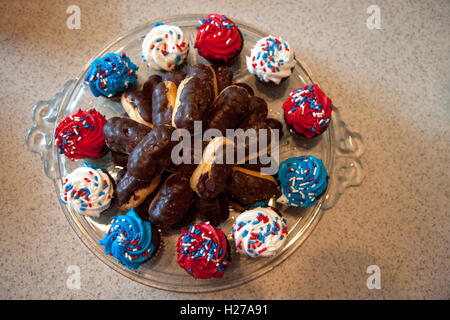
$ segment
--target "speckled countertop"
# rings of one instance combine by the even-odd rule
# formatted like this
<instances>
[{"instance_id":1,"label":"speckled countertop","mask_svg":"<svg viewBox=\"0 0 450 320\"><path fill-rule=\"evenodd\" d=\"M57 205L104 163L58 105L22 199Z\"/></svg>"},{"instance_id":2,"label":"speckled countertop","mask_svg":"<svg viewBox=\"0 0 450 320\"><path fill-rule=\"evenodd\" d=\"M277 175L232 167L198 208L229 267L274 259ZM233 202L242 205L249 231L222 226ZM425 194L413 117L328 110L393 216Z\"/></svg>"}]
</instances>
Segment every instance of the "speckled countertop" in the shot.
<instances>
[{"instance_id":1,"label":"speckled countertop","mask_svg":"<svg viewBox=\"0 0 450 320\"><path fill-rule=\"evenodd\" d=\"M251 299L446 299L450 298L449 257L450 213L448 207L449 202L450 34L450 5L448 1L359 1L278 1L256 5L247 0L206 2L200 1L94 1L69 1L0 1L0 73L4 79L0 91L0 214L0 298L37 299L129 299L204 299L208 298ZM326 213L310 237L289 259L269 273L241 287L211 294L181 294L156 290L134 282L111 270L87 249L72 230L61 211L52 183L44 174L39 156L28 151L24 141L25 133L31 126L31 107L36 101L52 97L68 79L76 77L83 66L105 43L124 31L150 20L169 15L213 11L224 13L287 38L325 91L340 108L342 117L351 129L362 134L366 145L363 162L367 178L360 187L348 189L334 208ZM68 6L74 4L81 8L81 30L69 30L66 25ZM371 265L379 266L381 273L381 289L368 289L366 269ZM66 287L69 265L78 265L81 271L81 286L78 291ZM377 5L380 10L381 29L369 29L367 7Z\"/></svg>"}]
</instances>

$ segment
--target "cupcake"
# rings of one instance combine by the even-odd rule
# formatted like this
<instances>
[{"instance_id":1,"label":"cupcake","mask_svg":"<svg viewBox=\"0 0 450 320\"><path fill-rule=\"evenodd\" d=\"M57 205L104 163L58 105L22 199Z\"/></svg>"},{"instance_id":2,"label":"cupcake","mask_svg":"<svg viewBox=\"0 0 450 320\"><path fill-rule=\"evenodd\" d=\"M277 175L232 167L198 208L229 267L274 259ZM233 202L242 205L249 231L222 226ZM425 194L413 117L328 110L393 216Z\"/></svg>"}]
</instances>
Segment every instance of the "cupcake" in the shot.
<instances>
[{"instance_id":1,"label":"cupcake","mask_svg":"<svg viewBox=\"0 0 450 320\"><path fill-rule=\"evenodd\" d=\"M106 170L100 168L96 168L88 166L84 166L76 169L64 178L60 194L61 202L66 205L74 211L79 214L95 217L99 217L101 213L110 207L114 190L113 184L109 175Z\"/></svg>"},{"instance_id":2,"label":"cupcake","mask_svg":"<svg viewBox=\"0 0 450 320\"><path fill-rule=\"evenodd\" d=\"M317 200L323 195L327 187L327 170L323 164L322 160L312 156L301 156L287 159L280 164L278 174L278 178L280 182L283 195L277 199L277 202L282 203L288 206L303 207L310 207L316 204Z\"/></svg>"},{"instance_id":3,"label":"cupcake","mask_svg":"<svg viewBox=\"0 0 450 320\"><path fill-rule=\"evenodd\" d=\"M123 265L126 269L137 270L141 264L153 258L160 245L160 235L158 231L154 229L149 221L142 220L135 211L132 209L124 215L116 216L111 218L112 223L105 237L99 241L100 245L104 246L105 254L110 255L117 259L118 263Z\"/></svg>"},{"instance_id":4,"label":"cupcake","mask_svg":"<svg viewBox=\"0 0 450 320\"><path fill-rule=\"evenodd\" d=\"M194 277L199 279L222 278L226 269L231 262L230 248L225 234L219 229L215 228L208 222L203 221L199 224L190 226L188 230L184 229L177 243L177 261L179 265Z\"/></svg>"},{"instance_id":5,"label":"cupcake","mask_svg":"<svg viewBox=\"0 0 450 320\"><path fill-rule=\"evenodd\" d=\"M63 154L72 161L85 158L98 158L102 156L106 148L106 144L103 134L103 126L105 125L106 121L105 117L93 108L87 111L79 110L63 119L56 128L54 138L59 154Z\"/></svg>"},{"instance_id":6,"label":"cupcake","mask_svg":"<svg viewBox=\"0 0 450 320\"><path fill-rule=\"evenodd\" d=\"M282 80L290 76L295 65L296 64L294 50L289 46L288 42L282 40L282 38L269 35L259 40L251 50L251 55L246 57L246 63L248 71L253 74L262 82L268 83L272 82L278 85Z\"/></svg>"},{"instance_id":7,"label":"cupcake","mask_svg":"<svg viewBox=\"0 0 450 320\"><path fill-rule=\"evenodd\" d=\"M232 231L236 246L237 252L247 255L252 258L259 257L269 257L275 255L283 246L287 238L288 231L286 219L282 218L272 207L256 207L241 213L236 219Z\"/></svg>"},{"instance_id":8,"label":"cupcake","mask_svg":"<svg viewBox=\"0 0 450 320\"><path fill-rule=\"evenodd\" d=\"M101 95L108 97L113 97L131 88L135 85L137 78L136 72L138 68L123 52L121 55L114 53L108 53L103 57L97 58L91 63L90 68L85 78L84 83L89 86L92 93L95 97L99 97Z\"/></svg>"},{"instance_id":9,"label":"cupcake","mask_svg":"<svg viewBox=\"0 0 450 320\"><path fill-rule=\"evenodd\" d=\"M163 23L156 23L151 31L145 37L142 44L142 56L144 60L150 68L156 71L162 70L165 71L171 71L185 62L189 49L189 43L186 34L177 26L164 25Z\"/></svg>"},{"instance_id":10,"label":"cupcake","mask_svg":"<svg viewBox=\"0 0 450 320\"><path fill-rule=\"evenodd\" d=\"M197 34L195 43L195 47L198 51L198 54L203 57L211 63L231 65L235 60L241 51L243 46L243 38L238 28L235 23L224 15L213 13L201 19L200 24L197 28Z\"/></svg>"},{"instance_id":11,"label":"cupcake","mask_svg":"<svg viewBox=\"0 0 450 320\"><path fill-rule=\"evenodd\" d=\"M291 92L288 98L283 104L284 116L286 122L291 132L301 135L307 138L311 138L321 134L326 130L329 124L333 107L332 102L322 91L317 84L312 84L298 89Z\"/></svg>"}]
</instances>

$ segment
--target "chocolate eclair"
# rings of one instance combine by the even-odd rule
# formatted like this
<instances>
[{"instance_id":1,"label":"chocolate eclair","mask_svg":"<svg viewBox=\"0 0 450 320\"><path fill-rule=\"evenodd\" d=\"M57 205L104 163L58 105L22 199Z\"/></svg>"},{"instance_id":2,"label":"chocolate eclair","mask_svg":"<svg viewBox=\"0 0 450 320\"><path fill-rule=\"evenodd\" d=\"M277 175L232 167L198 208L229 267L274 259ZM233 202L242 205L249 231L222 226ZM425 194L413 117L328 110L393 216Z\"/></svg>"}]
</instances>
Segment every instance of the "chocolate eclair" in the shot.
<instances>
[{"instance_id":1,"label":"chocolate eclair","mask_svg":"<svg viewBox=\"0 0 450 320\"><path fill-rule=\"evenodd\" d=\"M192 77L196 77L205 82L210 89L212 93L208 101L208 105L212 103L219 93L217 79L214 68L210 65L202 64L196 64L191 66L185 78Z\"/></svg>"},{"instance_id":2,"label":"chocolate eclair","mask_svg":"<svg viewBox=\"0 0 450 320\"><path fill-rule=\"evenodd\" d=\"M185 79L187 74L184 71L176 69L176 70L165 72L163 76L162 77L162 81L170 81L176 84L177 88L180 85L181 81Z\"/></svg>"},{"instance_id":3,"label":"chocolate eclair","mask_svg":"<svg viewBox=\"0 0 450 320\"><path fill-rule=\"evenodd\" d=\"M220 130L223 135L225 135L227 129L235 129L249 113L249 104L251 98L246 89L242 87L234 85L231 85L222 90L209 109L208 114L208 128L214 128Z\"/></svg>"},{"instance_id":4,"label":"chocolate eclair","mask_svg":"<svg viewBox=\"0 0 450 320\"><path fill-rule=\"evenodd\" d=\"M249 170L238 166L234 166L226 186L226 193L233 199L245 205L251 205L260 201L267 201L278 194L279 192L278 184L274 177L269 175L264 175L257 171Z\"/></svg>"},{"instance_id":5,"label":"chocolate eclair","mask_svg":"<svg viewBox=\"0 0 450 320\"><path fill-rule=\"evenodd\" d=\"M227 66L223 65L211 65L214 70L216 78L217 84L218 93L219 93L225 88L231 85L233 81L233 73L231 69Z\"/></svg>"},{"instance_id":6,"label":"chocolate eclair","mask_svg":"<svg viewBox=\"0 0 450 320\"><path fill-rule=\"evenodd\" d=\"M178 88L175 104L172 114L172 127L179 129L186 129L192 134L194 131L194 121L201 121L206 124L207 111L212 95L210 87L206 85L204 81L197 77L188 77L181 82Z\"/></svg>"},{"instance_id":7,"label":"chocolate eclair","mask_svg":"<svg viewBox=\"0 0 450 320\"><path fill-rule=\"evenodd\" d=\"M171 81L162 81L156 85L153 91L152 98L152 120L153 126L166 125L171 126L172 112L174 107L177 94L177 87L175 83Z\"/></svg>"},{"instance_id":8,"label":"chocolate eclair","mask_svg":"<svg viewBox=\"0 0 450 320\"><path fill-rule=\"evenodd\" d=\"M166 81L161 76L154 74L156 75L151 75L143 85L142 90L144 97L149 98L147 99L152 99L153 92L157 84L161 82L162 81Z\"/></svg>"},{"instance_id":9,"label":"chocolate eclair","mask_svg":"<svg viewBox=\"0 0 450 320\"><path fill-rule=\"evenodd\" d=\"M174 141L171 141L171 136L174 129L172 127L164 126L159 126L153 128L139 143L130 154L128 158L127 168L129 173L138 179L148 181L161 174L166 168L170 162L171 156L171 150L175 143Z\"/></svg>"},{"instance_id":10,"label":"chocolate eclair","mask_svg":"<svg viewBox=\"0 0 450 320\"><path fill-rule=\"evenodd\" d=\"M122 169L117 176L117 183L115 191L115 196L118 206L120 210L128 211L132 208L136 208L140 206L145 200L158 186L161 180L160 176L157 176L150 181L139 180L134 177L127 172L126 169Z\"/></svg>"},{"instance_id":11,"label":"chocolate eclair","mask_svg":"<svg viewBox=\"0 0 450 320\"><path fill-rule=\"evenodd\" d=\"M187 174L191 175L201 160L203 152L209 142L207 141L199 141L191 137L188 141L181 140L179 145L174 146L172 152L172 156L175 155L179 157L177 160L171 157L171 161L168 167L167 166L167 171L171 172L175 172ZM176 148L180 148L177 151Z\"/></svg>"},{"instance_id":12,"label":"chocolate eclair","mask_svg":"<svg viewBox=\"0 0 450 320\"><path fill-rule=\"evenodd\" d=\"M246 83L242 82L236 82L238 83L234 83L234 85L240 86L247 90L248 94L253 97L254 95L254 91L251 86Z\"/></svg>"},{"instance_id":13,"label":"chocolate eclair","mask_svg":"<svg viewBox=\"0 0 450 320\"><path fill-rule=\"evenodd\" d=\"M193 201L194 194L189 185L189 175L185 175L180 173L174 173L163 184L155 197L150 204L148 211L149 220L156 225L164 229L167 229L174 224L180 221L187 213Z\"/></svg>"},{"instance_id":14,"label":"chocolate eclair","mask_svg":"<svg viewBox=\"0 0 450 320\"><path fill-rule=\"evenodd\" d=\"M279 139L281 140L283 136L283 125L279 120L272 118L267 118L267 119L263 121L273 130L275 129L278 130L279 134Z\"/></svg>"},{"instance_id":15,"label":"chocolate eclair","mask_svg":"<svg viewBox=\"0 0 450 320\"><path fill-rule=\"evenodd\" d=\"M227 220L229 216L229 202L227 197L224 193L220 193L216 198L208 200L207 199L195 198L194 201L194 206L197 211L198 216L203 220L208 221L214 226L218 226L219 224Z\"/></svg>"},{"instance_id":16,"label":"chocolate eclair","mask_svg":"<svg viewBox=\"0 0 450 320\"><path fill-rule=\"evenodd\" d=\"M190 180L190 186L201 199L212 199L216 197L224 191L225 187L233 165L231 164L227 164L226 153L232 150L234 151L234 143L224 137L218 137L211 140L205 149L203 153L201 162L196 168L193 173Z\"/></svg>"},{"instance_id":17,"label":"chocolate eclair","mask_svg":"<svg viewBox=\"0 0 450 320\"><path fill-rule=\"evenodd\" d=\"M148 126L140 123L136 121L129 118L117 117L113 117L108 119L106 123L103 127L103 134L106 143L109 148L113 151L119 153L129 154L137 145L152 129Z\"/></svg>"},{"instance_id":18,"label":"chocolate eclair","mask_svg":"<svg viewBox=\"0 0 450 320\"><path fill-rule=\"evenodd\" d=\"M141 90L135 89L128 90L123 93L121 97L121 103L123 107L131 119L148 126L152 127L152 97L153 91L157 84L162 81L160 75L152 75L144 84Z\"/></svg>"}]
</instances>

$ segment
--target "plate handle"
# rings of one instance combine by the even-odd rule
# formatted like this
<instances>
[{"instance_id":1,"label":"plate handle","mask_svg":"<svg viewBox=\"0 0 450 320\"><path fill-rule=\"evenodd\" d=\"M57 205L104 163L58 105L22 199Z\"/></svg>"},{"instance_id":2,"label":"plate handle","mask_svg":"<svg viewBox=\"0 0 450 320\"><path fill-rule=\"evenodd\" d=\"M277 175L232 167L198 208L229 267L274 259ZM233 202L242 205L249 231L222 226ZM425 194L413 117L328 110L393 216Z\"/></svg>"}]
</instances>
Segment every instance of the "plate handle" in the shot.
<instances>
[{"instance_id":1,"label":"plate handle","mask_svg":"<svg viewBox=\"0 0 450 320\"><path fill-rule=\"evenodd\" d=\"M44 172L50 179L54 180L58 178L58 170L56 170L57 161L56 156L57 156L56 152L53 152L52 137L54 133L56 121L61 103L70 90L69 90L75 82L75 80L70 80L65 83L61 89L52 99L45 101L40 101L35 104L32 109L32 116L33 126L27 131L25 140L29 150L35 153L39 153L44 165Z\"/></svg>"},{"instance_id":2,"label":"plate handle","mask_svg":"<svg viewBox=\"0 0 450 320\"><path fill-rule=\"evenodd\" d=\"M328 190L323 205L323 209L330 209L336 204L339 198L345 191L349 187L354 186L358 186L363 182L365 175L361 159L364 152L364 143L360 134L349 130L346 124L342 121L340 113L337 107L334 107L332 118L332 134L334 135L335 151L333 170L329 173Z\"/></svg>"}]
</instances>

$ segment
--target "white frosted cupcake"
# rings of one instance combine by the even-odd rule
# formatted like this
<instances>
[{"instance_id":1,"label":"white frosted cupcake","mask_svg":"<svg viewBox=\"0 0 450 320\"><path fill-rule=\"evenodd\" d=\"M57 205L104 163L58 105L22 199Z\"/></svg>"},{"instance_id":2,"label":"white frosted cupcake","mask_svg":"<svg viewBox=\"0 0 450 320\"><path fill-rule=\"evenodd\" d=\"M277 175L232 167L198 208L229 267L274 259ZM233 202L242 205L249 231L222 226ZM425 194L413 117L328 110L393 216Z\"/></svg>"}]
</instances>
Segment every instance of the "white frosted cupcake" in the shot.
<instances>
[{"instance_id":1,"label":"white frosted cupcake","mask_svg":"<svg viewBox=\"0 0 450 320\"><path fill-rule=\"evenodd\" d=\"M99 217L102 212L109 208L112 198L114 190L112 182L109 175L101 169L98 169L86 166L78 168L68 175L63 180L63 186L60 193L60 196L62 203L66 204L77 213L95 217Z\"/></svg>"},{"instance_id":2,"label":"white frosted cupcake","mask_svg":"<svg viewBox=\"0 0 450 320\"><path fill-rule=\"evenodd\" d=\"M272 82L276 84L280 84L281 80L290 76L295 65L295 55L293 50L286 41L283 41L281 37L275 37L270 35L261 39L260 39L252 49L250 56L245 57L248 71L256 76L260 81L268 83L268 82Z\"/></svg>"},{"instance_id":3,"label":"white frosted cupcake","mask_svg":"<svg viewBox=\"0 0 450 320\"><path fill-rule=\"evenodd\" d=\"M275 210L269 207L257 207L253 209L245 211L236 218L232 231L236 246L237 252L253 257L267 257L275 255L282 247L286 241L288 232L287 228L286 219L282 218Z\"/></svg>"},{"instance_id":4,"label":"white frosted cupcake","mask_svg":"<svg viewBox=\"0 0 450 320\"><path fill-rule=\"evenodd\" d=\"M189 43L186 34L177 26L164 25L163 23L156 23L151 31L145 37L142 44L142 56L145 62L147 62L150 68L156 71L162 70L167 71L171 71L183 63L187 56L189 49Z\"/></svg>"}]
</instances>

